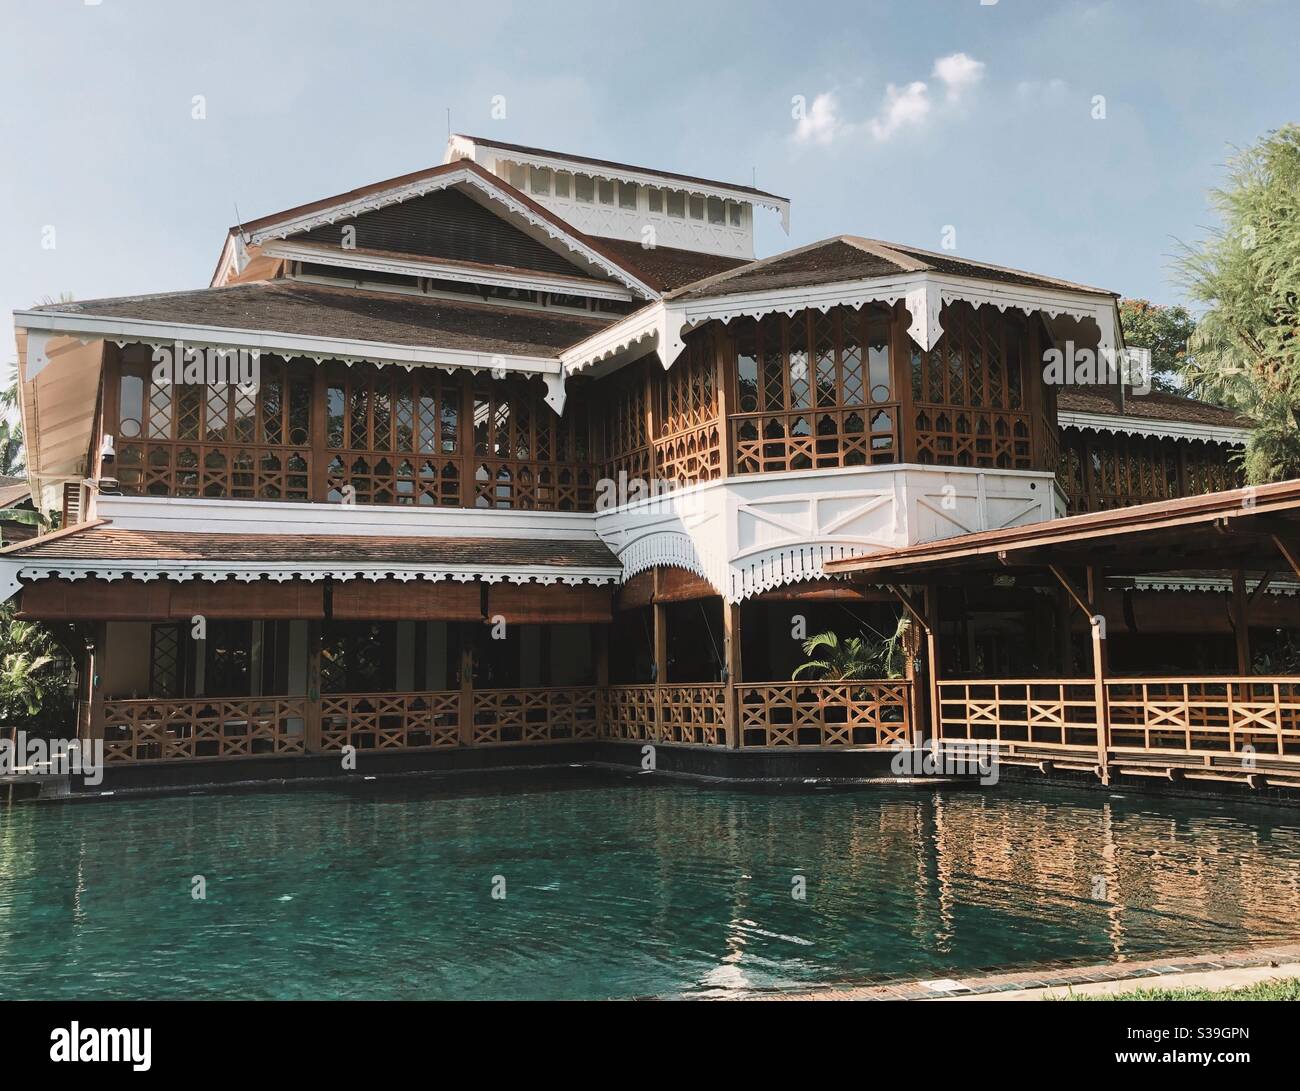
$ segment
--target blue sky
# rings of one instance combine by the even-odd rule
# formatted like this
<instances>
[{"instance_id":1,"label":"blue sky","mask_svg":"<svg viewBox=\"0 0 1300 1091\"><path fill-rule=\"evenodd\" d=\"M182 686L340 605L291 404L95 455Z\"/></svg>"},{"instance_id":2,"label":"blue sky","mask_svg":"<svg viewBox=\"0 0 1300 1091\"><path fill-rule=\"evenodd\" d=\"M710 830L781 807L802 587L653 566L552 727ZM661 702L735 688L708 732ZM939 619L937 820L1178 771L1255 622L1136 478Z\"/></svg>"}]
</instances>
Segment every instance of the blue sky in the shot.
<instances>
[{"instance_id":1,"label":"blue sky","mask_svg":"<svg viewBox=\"0 0 1300 1091\"><path fill-rule=\"evenodd\" d=\"M760 214L760 256L841 232L937 248L950 225L958 253L1167 302L1180 300L1169 266L1177 240L1194 240L1213 222L1206 197L1230 152L1300 114L1300 67L1294 59L1298 6L1285 0L1036 0L801 3L420 3L397 0L42 0L0 0L0 362L14 358L10 312L64 292L83 298L205 287L236 209L246 219L441 161L449 107L455 130L740 182L750 182L793 199L792 230L787 239L773 214ZM505 97L505 119L490 116L497 95ZM193 118L195 96L204 96L205 118Z\"/></svg>"}]
</instances>

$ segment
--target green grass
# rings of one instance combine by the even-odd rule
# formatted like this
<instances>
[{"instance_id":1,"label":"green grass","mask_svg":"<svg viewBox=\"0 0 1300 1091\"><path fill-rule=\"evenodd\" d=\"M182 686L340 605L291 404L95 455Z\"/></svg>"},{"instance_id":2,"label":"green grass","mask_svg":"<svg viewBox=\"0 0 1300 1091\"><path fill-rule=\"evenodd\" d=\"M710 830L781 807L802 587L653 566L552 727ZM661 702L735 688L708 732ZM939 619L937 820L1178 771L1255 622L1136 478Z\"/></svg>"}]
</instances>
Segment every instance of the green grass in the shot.
<instances>
[{"instance_id":1,"label":"green grass","mask_svg":"<svg viewBox=\"0 0 1300 1091\"><path fill-rule=\"evenodd\" d=\"M1086 1001L1178 1001L1223 1000L1230 1001L1245 1000L1300 1001L1300 978L1288 978L1267 980L1239 988L1219 989L1190 988L1182 989L1142 989L1116 994L1072 994L1058 999Z\"/></svg>"}]
</instances>

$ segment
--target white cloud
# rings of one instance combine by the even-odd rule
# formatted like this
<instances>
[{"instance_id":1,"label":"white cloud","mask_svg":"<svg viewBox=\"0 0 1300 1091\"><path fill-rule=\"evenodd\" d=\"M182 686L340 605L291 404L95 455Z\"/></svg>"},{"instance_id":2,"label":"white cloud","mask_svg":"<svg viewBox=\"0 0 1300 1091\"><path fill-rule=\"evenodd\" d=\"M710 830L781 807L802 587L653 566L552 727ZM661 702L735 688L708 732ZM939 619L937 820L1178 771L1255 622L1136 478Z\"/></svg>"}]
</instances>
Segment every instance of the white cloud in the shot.
<instances>
[{"instance_id":1,"label":"white cloud","mask_svg":"<svg viewBox=\"0 0 1300 1091\"><path fill-rule=\"evenodd\" d=\"M839 116L839 105L834 92L824 92L816 96L804 116L797 120L794 136L796 141L807 143L830 144L843 129Z\"/></svg>"},{"instance_id":2,"label":"white cloud","mask_svg":"<svg viewBox=\"0 0 1300 1091\"><path fill-rule=\"evenodd\" d=\"M932 75L946 86L948 100L954 102L959 101L966 91L978 84L982 79L986 66L963 52L958 52L935 60Z\"/></svg>"},{"instance_id":3,"label":"white cloud","mask_svg":"<svg viewBox=\"0 0 1300 1091\"><path fill-rule=\"evenodd\" d=\"M829 91L817 95L803 117L796 117L794 138L797 142L828 145L844 137L864 132L877 142L886 142L902 131L922 127L935 109L930 84L920 79L901 85L888 83L881 105L874 116L862 122L854 122L843 118L836 95ZM935 60L931 77L945 90L945 102L956 104L983 79L986 65L964 53L958 52Z\"/></svg>"},{"instance_id":4,"label":"white cloud","mask_svg":"<svg viewBox=\"0 0 1300 1091\"><path fill-rule=\"evenodd\" d=\"M884 101L880 110L868 123L869 131L878 142L888 140L902 128L922 124L930 111L930 102L926 82L915 81L901 88L893 84L887 86Z\"/></svg>"}]
</instances>

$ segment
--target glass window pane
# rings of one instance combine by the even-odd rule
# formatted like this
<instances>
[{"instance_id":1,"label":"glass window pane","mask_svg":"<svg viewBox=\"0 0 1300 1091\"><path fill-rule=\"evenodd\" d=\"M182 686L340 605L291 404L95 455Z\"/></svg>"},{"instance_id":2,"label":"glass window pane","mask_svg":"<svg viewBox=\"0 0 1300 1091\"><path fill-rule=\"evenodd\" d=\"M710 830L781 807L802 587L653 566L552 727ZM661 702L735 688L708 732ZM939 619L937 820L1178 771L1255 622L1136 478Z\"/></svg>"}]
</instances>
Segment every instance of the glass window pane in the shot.
<instances>
[{"instance_id":1,"label":"glass window pane","mask_svg":"<svg viewBox=\"0 0 1300 1091\"><path fill-rule=\"evenodd\" d=\"M619 184L619 204L621 208L635 210L637 206L638 186L631 183L623 182Z\"/></svg>"},{"instance_id":2,"label":"glass window pane","mask_svg":"<svg viewBox=\"0 0 1300 1091\"><path fill-rule=\"evenodd\" d=\"M594 179L590 176L584 175L575 175L574 182L575 197L578 201L589 202L594 201L595 187Z\"/></svg>"},{"instance_id":3,"label":"glass window pane","mask_svg":"<svg viewBox=\"0 0 1300 1091\"><path fill-rule=\"evenodd\" d=\"M711 197L707 199L708 223L718 225L725 223L724 212L724 205L721 198Z\"/></svg>"},{"instance_id":4,"label":"glass window pane","mask_svg":"<svg viewBox=\"0 0 1300 1091\"><path fill-rule=\"evenodd\" d=\"M121 435L127 437L140 436L142 429L144 381L142 377L137 375L122 375L120 386L119 430Z\"/></svg>"},{"instance_id":5,"label":"glass window pane","mask_svg":"<svg viewBox=\"0 0 1300 1091\"><path fill-rule=\"evenodd\" d=\"M680 191L672 191L667 194L666 206L668 215L673 217L684 218L685 214L685 203L686 195Z\"/></svg>"},{"instance_id":6,"label":"glass window pane","mask_svg":"<svg viewBox=\"0 0 1300 1091\"><path fill-rule=\"evenodd\" d=\"M523 190L525 187L526 166L522 164L512 162L508 164L508 178L511 185L518 189Z\"/></svg>"},{"instance_id":7,"label":"glass window pane","mask_svg":"<svg viewBox=\"0 0 1300 1091\"><path fill-rule=\"evenodd\" d=\"M534 194L543 195L549 195L551 188L551 169L533 166L530 173L531 189Z\"/></svg>"},{"instance_id":8,"label":"glass window pane","mask_svg":"<svg viewBox=\"0 0 1300 1091\"><path fill-rule=\"evenodd\" d=\"M599 202L602 204L610 205L614 204L614 185L613 181L603 179L598 182Z\"/></svg>"},{"instance_id":9,"label":"glass window pane","mask_svg":"<svg viewBox=\"0 0 1300 1091\"><path fill-rule=\"evenodd\" d=\"M705 215L705 200L703 196L691 195L689 203L691 218L697 220L703 220Z\"/></svg>"},{"instance_id":10,"label":"glass window pane","mask_svg":"<svg viewBox=\"0 0 1300 1091\"><path fill-rule=\"evenodd\" d=\"M663 208L663 191L658 189L648 189L648 207L651 212L661 212Z\"/></svg>"},{"instance_id":11,"label":"glass window pane","mask_svg":"<svg viewBox=\"0 0 1300 1091\"><path fill-rule=\"evenodd\" d=\"M570 183L571 175L564 173L557 173L555 176L555 196L567 198L570 193Z\"/></svg>"},{"instance_id":12,"label":"glass window pane","mask_svg":"<svg viewBox=\"0 0 1300 1091\"><path fill-rule=\"evenodd\" d=\"M738 228L742 226L742 210L740 204L733 202L729 202L728 207L731 226Z\"/></svg>"}]
</instances>

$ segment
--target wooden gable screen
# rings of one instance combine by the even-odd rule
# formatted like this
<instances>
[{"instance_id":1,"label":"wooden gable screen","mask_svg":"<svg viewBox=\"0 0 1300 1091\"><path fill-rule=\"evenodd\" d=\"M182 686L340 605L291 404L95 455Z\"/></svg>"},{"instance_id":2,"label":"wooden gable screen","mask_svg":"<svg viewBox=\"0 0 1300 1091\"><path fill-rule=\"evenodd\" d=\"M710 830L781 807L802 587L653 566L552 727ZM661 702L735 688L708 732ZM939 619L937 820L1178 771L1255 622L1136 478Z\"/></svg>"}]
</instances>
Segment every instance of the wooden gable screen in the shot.
<instances>
[{"instance_id":1,"label":"wooden gable screen","mask_svg":"<svg viewBox=\"0 0 1300 1091\"><path fill-rule=\"evenodd\" d=\"M1241 471L1231 460L1233 449L1216 443L1105 433L1092 433L1072 428L1063 430L1057 478L1067 496L1070 513L1096 511L1240 487Z\"/></svg>"}]
</instances>

